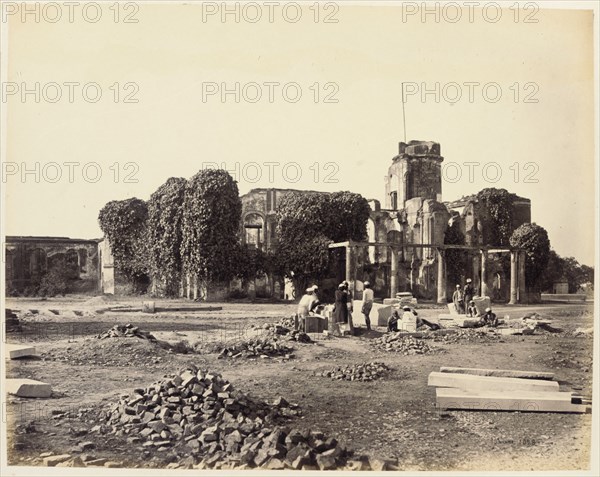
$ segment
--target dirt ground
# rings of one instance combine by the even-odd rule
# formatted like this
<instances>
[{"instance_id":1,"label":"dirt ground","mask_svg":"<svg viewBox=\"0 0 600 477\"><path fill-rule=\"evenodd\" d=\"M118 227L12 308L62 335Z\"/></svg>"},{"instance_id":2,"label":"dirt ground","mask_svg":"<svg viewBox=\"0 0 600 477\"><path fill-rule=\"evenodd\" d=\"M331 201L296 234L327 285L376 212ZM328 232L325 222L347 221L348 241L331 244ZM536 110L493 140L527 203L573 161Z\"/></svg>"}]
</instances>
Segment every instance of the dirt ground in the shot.
<instances>
[{"instance_id":1,"label":"dirt ground","mask_svg":"<svg viewBox=\"0 0 600 477\"><path fill-rule=\"evenodd\" d=\"M68 454L82 440L94 442L93 457L107 459L128 467L164 467L169 461L159 455L149 456L141 447L126 442L125 437L90 434L96 411L113 403L136 387L144 387L190 363L219 373L252 398L271 401L280 396L301 406L302 414L293 425L301 429L317 429L335 437L358 452L382 458L398 458L400 470L581 470L589 468L592 415L588 414L453 411L441 413L435 408L435 390L427 386L427 375L443 366L480 367L554 372L562 390L575 390L591 397L593 342L592 334L575 336L574 329L593 327L593 304L545 305L525 307L495 307L499 316L519 317L534 311L565 331L555 334L541 331L529 336L503 336L495 340L449 343L427 340L428 344L444 351L419 356L377 350L369 343L384 333L384 328L357 337L327 338L314 334L315 343L287 343L295 348L293 359L217 359L217 353L186 354L174 353L140 338L95 338L116 324L131 323L171 343L186 341L188 345L234 340L255 335L259 326L293 315L296 306L285 304L222 303L222 311L157 313L121 312L94 313L99 308L117 304L140 306L142 300L120 299L107 303L81 296L47 300L7 299L6 308L16 309L24 331L5 335L6 342L34 344L41 358L6 361L8 377L30 378L53 384L53 397L46 399L26 399L9 396L4 418L8 421L9 465L41 465L40 453ZM392 371L381 380L370 382L332 380L315 374L342 365L374 361L384 362ZM417 307L421 317L435 319L440 309ZM162 305L175 306L185 302L169 301Z\"/></svg>"}]
</instances>

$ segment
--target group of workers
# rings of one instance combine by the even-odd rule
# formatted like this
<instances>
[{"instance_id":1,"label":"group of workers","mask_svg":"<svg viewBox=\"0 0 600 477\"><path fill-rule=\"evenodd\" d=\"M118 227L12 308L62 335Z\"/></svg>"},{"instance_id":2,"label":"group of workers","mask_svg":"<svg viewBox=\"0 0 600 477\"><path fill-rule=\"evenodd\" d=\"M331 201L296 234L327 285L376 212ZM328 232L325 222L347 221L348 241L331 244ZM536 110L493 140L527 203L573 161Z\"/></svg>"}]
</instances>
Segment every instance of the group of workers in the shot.
<instances>
[{"instance_id":1,"label":"group of workers","mask_svg":"<svg viewBox=\"0 0 600 477\"><path fill-rule=\"evenodd\" d=\"M485 313L481 315L478 310L473 299L474 295L474 290L471 279L467 279L463 290L460 285L456 285L456 290L453 295L453 302L458 313L465 314L469 317L476 317L480 318L478 325L497 327L498 319L489 306L485 309ZM333 311L333 322L349 323L352 327L353 296L348 281L341 282L335 292L335 303ZM420 318L415 310L408 306L403 306L402 313L398 310L393 311L388 321L388 331L398 331L400 323L414 323L416 328L427 326L432 329L440 329L439 325ZM298 316L301 321L302 329L305 329L305 320L309 313L314 312L321 304L317 294L318 286L314 285L306 289L306 292L298 304ZM374 293L369 282L365 280L361 312L364 316L367 330L371 330L370 314L374 301Z\"/></svg>"},{"instance_id":2,"label":"group of workers","mask_svg":"<svg viewBox=\"0 0 600 477\"><path fill-rule=\"evenodd\" d=\"M480 314L474 300L475 290L472 284L472 280L467 278L465 286L463 287L459 284L456 285L456 289L452 298L453 304L457 313L464 314L468 317L476 318L480 318L479 322L479 326L491 326L496 327L498 323L498 319L490 307L486 307L484 314Z\"/></svg>"},{"instance_id":3,"label":"group of workers","mask_svg":"<svg viewBox=\"0 0 600 477\"><path fill-rule=\"evenodd\" d=\"M472 280L469 278L467 278L464 288L461 288L461 285L457 284L455 292L453 293L452 300L457 313L461 314L465 314L469 315L469 309L474 302L472 300L475 294L475 290L472 284Z\"/></svg>"}]
</instances>

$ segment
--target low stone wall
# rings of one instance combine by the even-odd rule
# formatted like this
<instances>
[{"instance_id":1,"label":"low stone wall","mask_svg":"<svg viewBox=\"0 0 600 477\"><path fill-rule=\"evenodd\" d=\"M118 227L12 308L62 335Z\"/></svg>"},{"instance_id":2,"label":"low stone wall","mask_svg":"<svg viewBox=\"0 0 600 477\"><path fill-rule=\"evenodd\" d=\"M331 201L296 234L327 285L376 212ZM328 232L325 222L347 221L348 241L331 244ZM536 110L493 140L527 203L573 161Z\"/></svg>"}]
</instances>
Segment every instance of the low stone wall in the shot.
<instances>
[{"instance_id":1,"label":"low stone wall","mask_svg":"<svg viewBox=\"0 0 600 477\"><path fill-rule=\"evenodd\" d=\"M541 300L544 301L572 302L586 302L586 294L541 294Z\"/></svg>"}]
</instances>

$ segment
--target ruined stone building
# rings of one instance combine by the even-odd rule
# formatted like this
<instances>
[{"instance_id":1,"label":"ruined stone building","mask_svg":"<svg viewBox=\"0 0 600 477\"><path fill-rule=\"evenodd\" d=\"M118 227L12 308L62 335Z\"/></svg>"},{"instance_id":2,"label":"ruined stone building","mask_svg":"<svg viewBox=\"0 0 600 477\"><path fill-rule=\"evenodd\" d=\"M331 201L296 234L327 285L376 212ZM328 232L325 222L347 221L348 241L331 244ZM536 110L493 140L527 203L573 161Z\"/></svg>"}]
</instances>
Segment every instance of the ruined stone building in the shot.
<instances>
[{"instance_id":1,"label":"ruined stone building","mask_svg":"<svg viewBox=\"0 0 600 477\"><path fill-rule=\"evenodd\" d=\"M484 250L484 233L481 217L486 213L473 195L451 202L442 202L442 158L440 144L427 141L412 141L407 144L401 142L384 178L385 202L383 208L378 200L370 200L371 212L368 225L368 246L359 244L347 247L346 262L341 264L339 273L326 282L326 286L335 286L343 277L350 278L359 293L362 289L362 283L368 279L373 285L376 295L381 298L390 296L397 292L410 292L418 298L432 299L451 296L456 284L444 279L440 283L440 246L444 246L447 228L454 223L465 237L464 246L470 247L454 253L464 255L464 270L459 277L452 277L462 285L470 277L479 292L484 292L497 301L508 301L510 297L510 258L507 254L508 250ZM243 243L266 250L276 247L275 212L279 197L292 192L309 194L315 192L287 189L254 189L242 196ZM283 281L271 278L258 281L253 292L262 295L283 298L292 294L288 287L284 292ZM529 199L519 197L513 204L513 229L531 220L531 205ZM485 284L481 282L482 268L488 266L483 270ZM520 283L520 293L523 294L524 283ZM439 289L441 284L446 290L442 293Z\"/></svg>"},{"instance_id":2,"label":"ruined stone building","mask_svg":"<svg viewBox=\"0 0 600 477\"><path fill-rule=\"evenodd\" d=\"M330 272L331 277L320 284L322 288L335 288L341 280L348 278L359 298L365 280L371 281L377 298L394 296L398 292L411 292L415 297L443 302L451 296L456 284L464 285L466 279L470 277L479 293L488 295L495 301L516 303L527 300L524 285L524 259L522 252L505 248L485 246L486 232L483 219L488 212L475 195L444 203L442 196L442 158L440 144L427 141L411 141L407 144L400 142L398 154L393 157L384 178L385 201L383 205L377 200L369 200L371 211L367 226L368 242L334 244L333 247L344 247L347 253L339 255ZM82 240L54 237L6 237L6 290L22 290L39 279L52 263L61 260L73 271L79 291L114 293L115 283L113 261L107 242L102 240ZM267 251L276 251L276 209L281 198L290 193L313 194L317 192L288 189L256 188L241 196L242 207L241 238L243 244ZM294 298L294 289L281 277L267 277L245 284L235 280L223 293L235 291L259 297ZM531 204L529 199L517 197L512 203L512 229L531 221ZM460 245L446 243L446 234L450 225L465 238ZM446 261L452 258L461 262L459 273L448 276Z\"/></svg>"},{"instance_id":3,"label":"ruined stone building","mask_svg":"<svg viewBox=\"0 0 600 477\"><path fill-rule=\"evenodd\" d=\"M27 292L37 286L45 273L54 266L59 266L63 268L67 276L71 279L75 292L86 293L96 293L105 291L103 285L109 285L109 276L112 272L112 259L106 249L105 241L101 239L73 239L66 237L51 237L7 236L5 244L5 280L6 290L8 295Z\"/></svg>"}]
</instances>

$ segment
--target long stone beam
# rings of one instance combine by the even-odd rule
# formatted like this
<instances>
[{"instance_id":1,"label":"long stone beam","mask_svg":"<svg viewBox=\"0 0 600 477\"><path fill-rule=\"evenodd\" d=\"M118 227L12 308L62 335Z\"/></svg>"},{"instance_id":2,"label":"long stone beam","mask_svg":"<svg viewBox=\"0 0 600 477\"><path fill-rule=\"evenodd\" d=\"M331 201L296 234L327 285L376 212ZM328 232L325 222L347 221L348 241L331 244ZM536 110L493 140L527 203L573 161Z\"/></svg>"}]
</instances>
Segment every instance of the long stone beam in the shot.
<instances>
[{"instance_id":1,"label":"long stone beam","mask_svg":"<svg viewBox=\"0 0 600 477\"><path fill-rule=\"evenodd\" d=\"M397 249L404 248L426 248L449 249L477 250L479 251L483 250L489 253L507 253L516 250L521 250L517 248L512 249L506 248L499 248L492 246L475 246L446 244L414 244L410 243L406 244L393 244L386 242L363 242L347 241L345 242L331 243L328 248L338 248L352 246L381 246L392 247Z\"/></svg>"}]
</instances>

